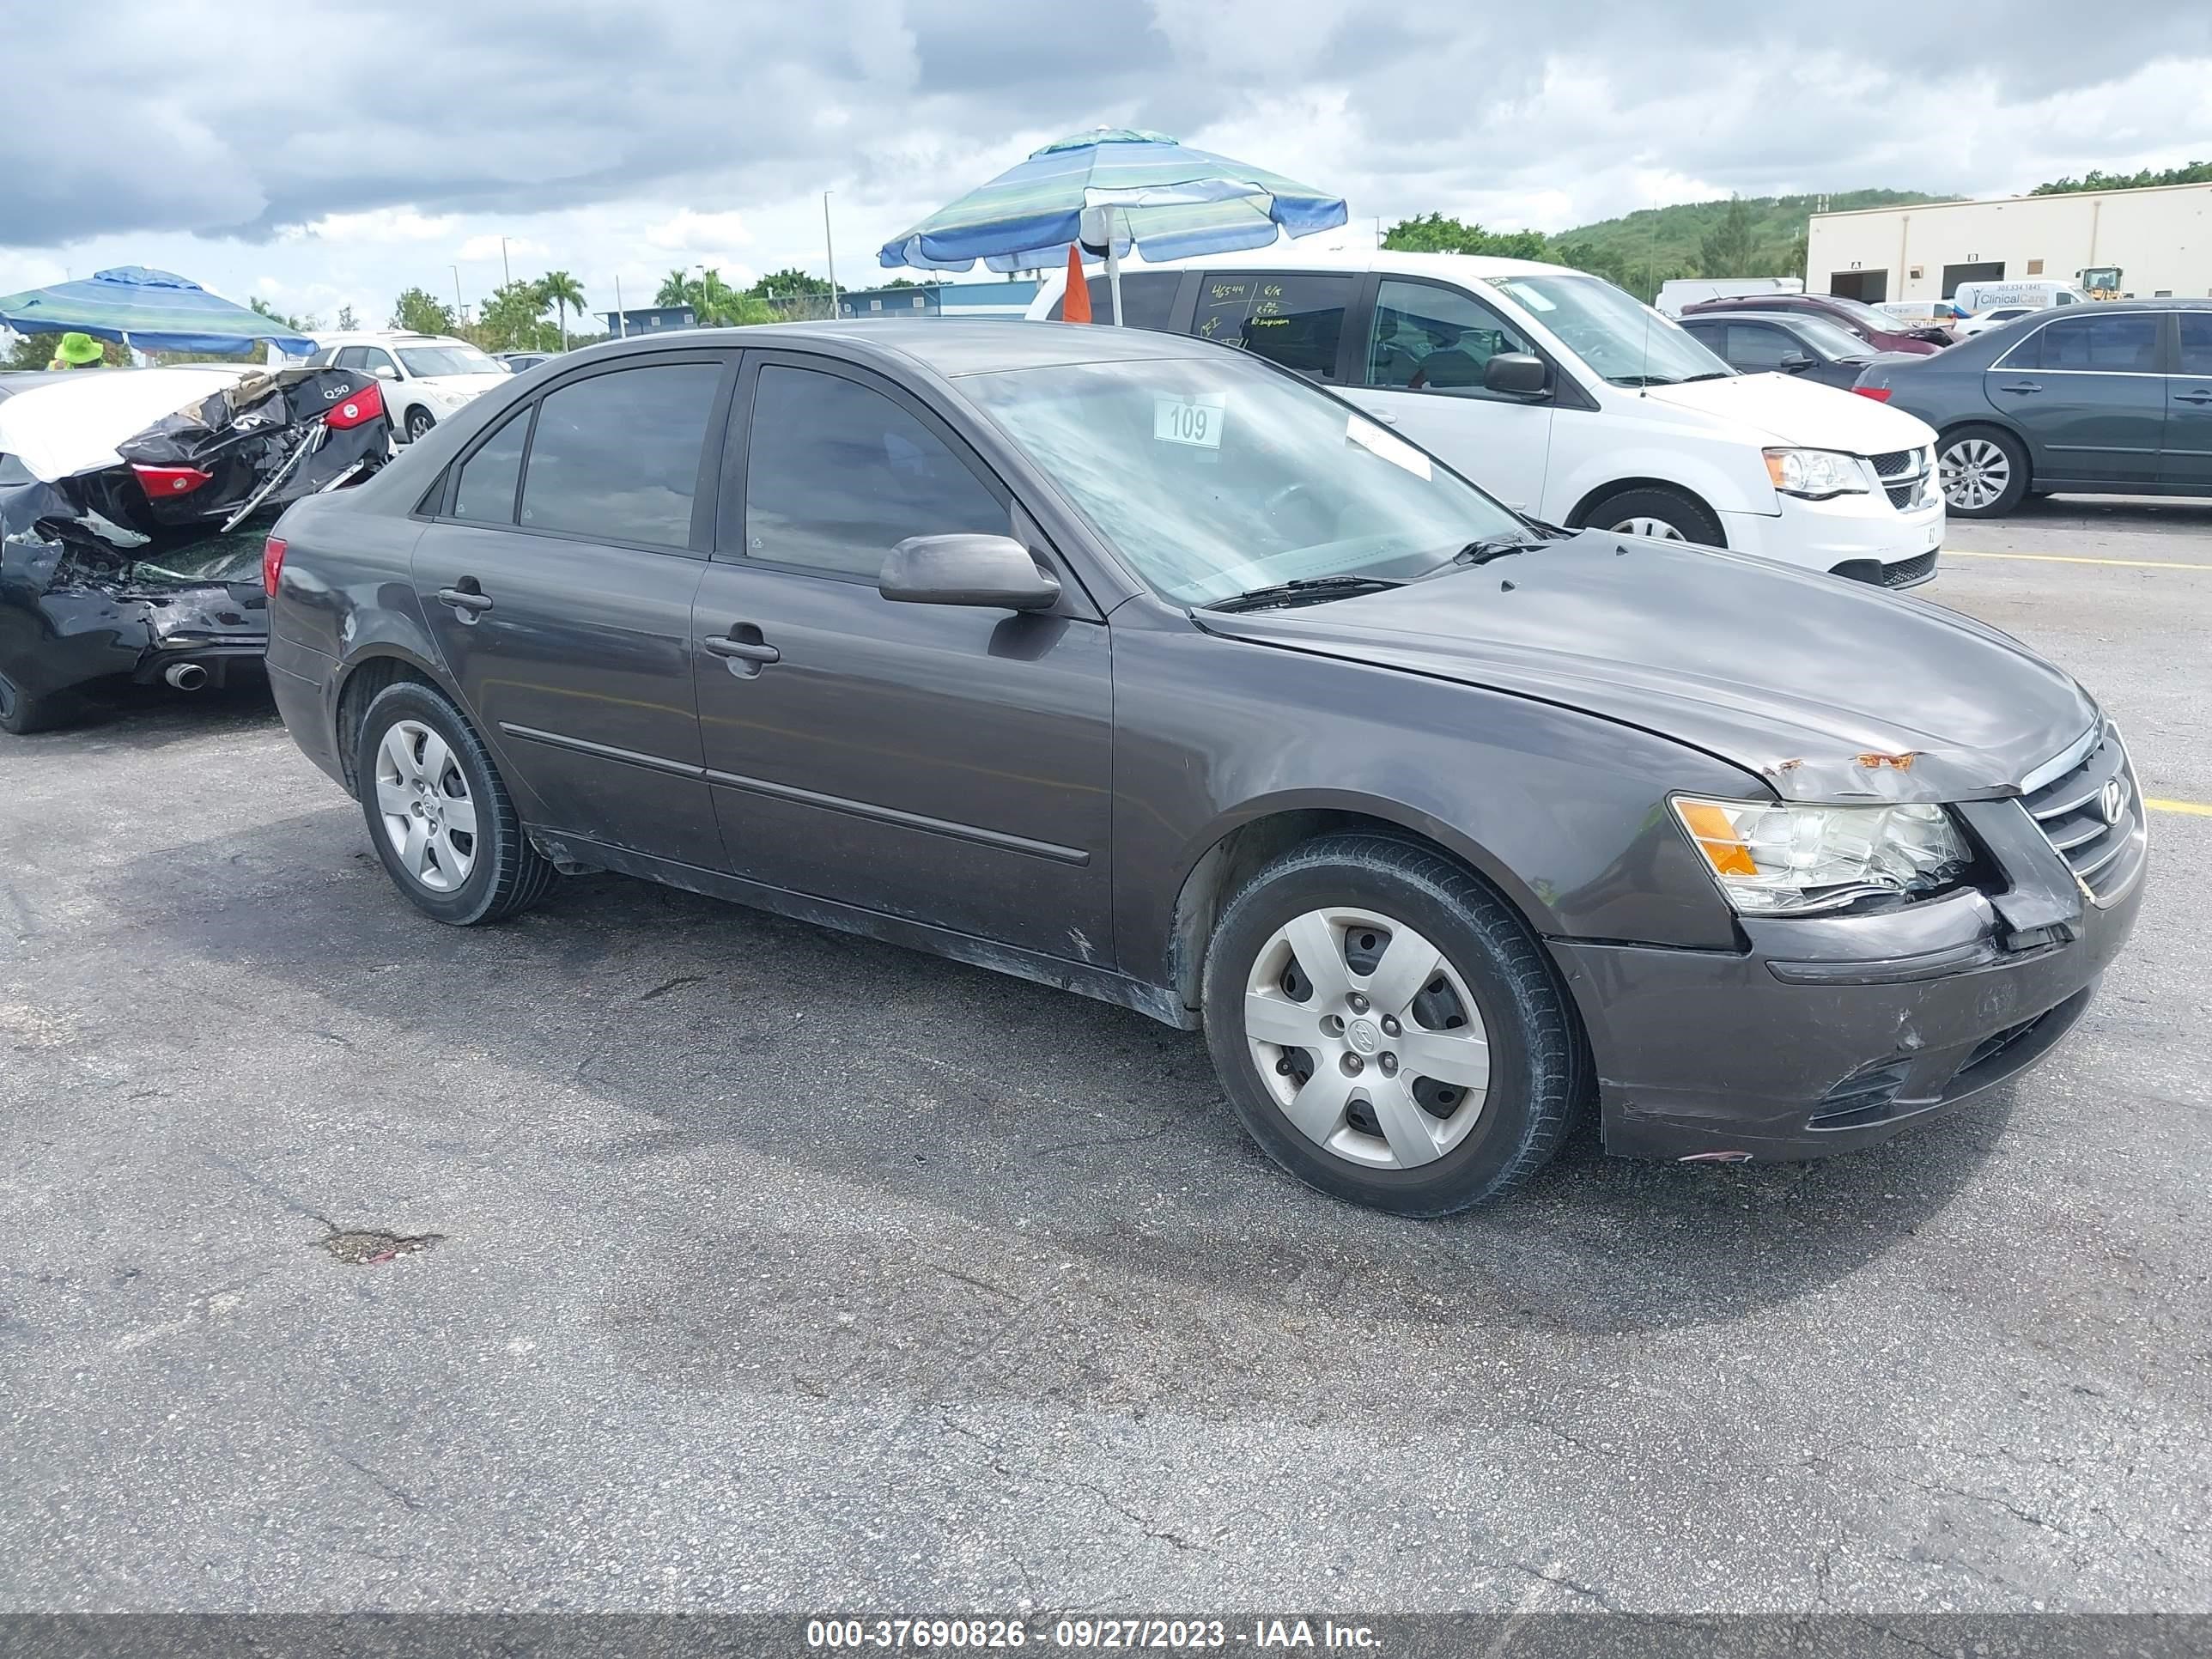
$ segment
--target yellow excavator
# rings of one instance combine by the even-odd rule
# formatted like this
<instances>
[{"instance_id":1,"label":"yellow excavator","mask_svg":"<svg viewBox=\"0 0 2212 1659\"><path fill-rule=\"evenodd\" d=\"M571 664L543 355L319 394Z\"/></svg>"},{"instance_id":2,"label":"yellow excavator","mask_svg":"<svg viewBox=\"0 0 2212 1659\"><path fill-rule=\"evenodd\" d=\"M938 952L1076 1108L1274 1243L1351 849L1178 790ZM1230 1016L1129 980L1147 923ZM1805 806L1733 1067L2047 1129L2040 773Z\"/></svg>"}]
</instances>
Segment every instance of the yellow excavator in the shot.
<instances>
[{"instance_id":1,"label":"yellow excavator","mask_svg":"<svg viewBox=\"0 0 2212 1659\"><path fill-rule=\"evenodd\" d=\"M2118 267L2092 267L2077 272L2078 285L2091 300L2106 301L2127 297L2122 290L2122 269Z\"/></svg>"}]
</instances>

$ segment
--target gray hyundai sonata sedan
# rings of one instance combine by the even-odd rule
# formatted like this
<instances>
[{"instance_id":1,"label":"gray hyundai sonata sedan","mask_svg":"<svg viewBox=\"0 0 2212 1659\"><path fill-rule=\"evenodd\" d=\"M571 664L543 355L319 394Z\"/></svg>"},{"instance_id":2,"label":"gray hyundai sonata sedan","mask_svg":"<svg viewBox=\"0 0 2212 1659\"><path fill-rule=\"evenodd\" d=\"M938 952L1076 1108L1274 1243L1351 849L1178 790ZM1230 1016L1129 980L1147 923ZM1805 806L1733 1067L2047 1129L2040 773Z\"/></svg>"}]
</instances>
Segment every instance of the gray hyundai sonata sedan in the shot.
<instances>
[{"instance_id":1,"label":"gray hyundai sonata sedan","mask_svg":"<svg viewBox=\"0 0 2212 1659\"><path fill-rule=\"evenodd\" d=\"M271 684L296 742L361 803L369 838L402 894L441 922L490 923L538 901L561 872L618 871L1045 981L1203 1031L1228 1102L1268 1154L1320 1190L1400 1212L1434 1216L1498 1196L1538 1170L1589 1103L1614 1152L1676 1158L1803 1158L1868 1145L2020 1073L2062 1040L2129 933L2145 886L2146 824L2120 735L2074 679L1986 626L1925 603L1725 552L1527 522L1363 412L1266 362L1208 343L1113 327L937 320L715 331L599 346L478 399L361 488L293 506L268 544Z\"/></svg>"}]
</instances>

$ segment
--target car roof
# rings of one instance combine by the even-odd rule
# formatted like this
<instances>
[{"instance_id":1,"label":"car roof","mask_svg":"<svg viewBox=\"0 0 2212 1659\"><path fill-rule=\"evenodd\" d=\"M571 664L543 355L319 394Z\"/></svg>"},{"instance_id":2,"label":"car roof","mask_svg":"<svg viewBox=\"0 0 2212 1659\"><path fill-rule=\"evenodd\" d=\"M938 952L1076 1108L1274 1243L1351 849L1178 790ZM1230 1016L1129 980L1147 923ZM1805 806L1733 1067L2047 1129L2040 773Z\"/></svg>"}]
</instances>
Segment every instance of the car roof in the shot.
<instances>
[{"instance_id":1,"label":"car roof","mask_svg":"<svg viewBox=\"0 0 2212 1659\"><path fill-rule=\"evenodd\" d=\"M598 343L567 354L564 362L651 353L686 346L712 345L756 349L830 348L836 355L925 368L945 378L1009 369L1063 366L1090 362L1194 358L1228 349L1182 335L1110 325L1032 322L1017 319L894 319L872 317L846 321L801 322L722 329L657 331L647 336Z\"/></svg>"},{"instance_id":2,"label":"car roof","mask_svg":"<svg viewBox=\"0 0 2212 1659\"><path fill-rule=\"evenodd\" d=\"M1540 274L1589 275L1565 264L1491 256L1404 252L1371 247L1308 247L1292 240L1255 249L1202 256L1157 264L1133 261L1122 266L1123 277L1152 272L1171 274L1186 270L1241 270L1390 274L1468 279ZM1103 275L1099 268L1086 272L1094 278Z\"/></svg>"},{"instance_id":3,"label":"car roof","mask_svg":"<svg viewBox=\"0 0 2212 1659\"><path fill-rule=\"evenodd\" d=\"M313 332L308 337L315 341L319 349L356 344L392 345L465 344L468 343L453 337L432 335L404 331L365 331L345 332Z\"/></svg>"}]
</instances>

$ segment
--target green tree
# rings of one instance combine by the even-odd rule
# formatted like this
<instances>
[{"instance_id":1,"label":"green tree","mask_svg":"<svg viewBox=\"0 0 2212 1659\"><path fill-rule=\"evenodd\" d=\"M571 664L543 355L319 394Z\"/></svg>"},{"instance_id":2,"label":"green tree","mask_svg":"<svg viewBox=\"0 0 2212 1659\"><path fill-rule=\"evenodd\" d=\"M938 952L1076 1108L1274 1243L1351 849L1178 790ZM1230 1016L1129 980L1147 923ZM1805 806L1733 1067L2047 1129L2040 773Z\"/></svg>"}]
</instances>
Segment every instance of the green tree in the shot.
<instances>
[{"instance_id":1,"label":"green tree","mask_svg":"<svg viewBox=\"0 0 2212 1659\"><path fill-rule=\"evenodd\" d=\"M341 306L337 313L335 327L339 332L351 332L359 329L355 310L349 305Z\"/></svg>"},{"instance_id":2,"label":"green tree","mask_svg":"<svg viewBox=\"0 0 2212 1659\"><path fill-rule=\"evenodd\" d=\"M1756 246L1750 211L1740 198L1731 197L1718 225L1700 239L1698 254L1698 275L1709 277L1735 278L1759 275L1761 258Z\"/></svg>"},{"instance_id":3,"label":"green tree","mask_svg":"<svg viewBox=\"0 0 2212 1659\"><path fill-rule=\"evenodd\" d=\"M834 290L827 279L817 277L798 268L788 268L763 276L747 291L754 297L763 299L787 299L803 297L830 297Z\"/></svg>"},{"instance_id":4,"label":"green tree","mask_svg":"<svg viewBox=\"0 0 2212 1659\"><path fill-rule=\"evenodd\" d=\"M690 303L689 290L690 277L685 270L679 269L671 270L660 283L653 301L655 307L672 307Z\"/></svg>"},{"instance_id":5,"label":"green tree","mask_svg":"<svg viewBox=\"0 0 2212 1659\"><path fill-rule=\"evenodd\" d=\"M481 307L477 332L485 349L494 350L550 349L557 337L542 317L549 301L539 283L518 280L495 289Z\"/></svg>"},{"instance_id":6,"label":"green tree","mask_svg":"<svg viewBox=\"0 0 2212 1659\"><path fill-rule=\"evenodd\" d=\"M319 326L319 320L311 315L304 318L280 312L259 296L252 296L248 302L249 308L259 315L276 323L294 333L307 333Z\"/></svg>"},{"instance_id":7,"label":"green tree","mask_svg":"<svg viewBox=\"0 0 2212 1659\"><path fill-rule=\"evenodd\" d=\"M556 307L562 351L568 349L567 309L572 304L581 313L586 304L585 294L576 278L565 270L547 272L537 283L541 297L541 311L544 303Z\"/></svg>"},{"instance_id":8,"label":"green tree","mask_svg":"<svg viewBox=\"0 0 2212 1659\"><path fill-rule=\"evenodd\" d=\"M2157 171L2144 169L2131 174L2109 174L2093 169L2082 178L2065 178L2036 186L2030 194L2045 195L2094 191L2212 182L2212 162L2197 161L2180 167Z\"/></svg>"},{"instance_id":9,"label":"green tree","mask_svg":"<svg viewBox=\"0 0 2212 1659\"><path fill-rule=\"evenodd\" d=\"M1546 236L1537 231L1494 232L1433 212L1398 222L1386 230L1382 247L1394 251L1466 253L1541 260L1552 257Z\"/></svg>"},{"instance_id":10,"label":"green tree","mask_svg":"<svg viewBox=\"0 0 2212 1659\"><path fill-rule=\"evenodd\" d=\"M427 334L451 335L457 322L450 309L422 288L410 286L396 299L389 325L393 329Z\"/></svg>"}]
</instances>

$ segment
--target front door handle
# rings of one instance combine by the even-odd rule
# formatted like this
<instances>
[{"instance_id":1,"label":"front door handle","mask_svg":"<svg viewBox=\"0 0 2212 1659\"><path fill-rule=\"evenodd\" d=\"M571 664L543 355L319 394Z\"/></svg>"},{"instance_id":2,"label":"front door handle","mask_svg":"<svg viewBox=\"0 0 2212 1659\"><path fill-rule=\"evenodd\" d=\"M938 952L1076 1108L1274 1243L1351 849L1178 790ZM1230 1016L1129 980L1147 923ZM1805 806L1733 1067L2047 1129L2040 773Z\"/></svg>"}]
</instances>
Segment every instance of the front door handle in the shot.
<instances>
[{"instance_id":1,"label":"front door handle","mask_svg":"<svg viewBox=\"0 0 2212 1659\"><path fill-rule=\"evenodd\" d=\"M1999 389L2008 392L2022 395L2038 393L2043 389L2039 383L2029 381L2012 383Z\"/></svg>"},{"instance_id":2,"label":"front door handle","mask_svg":"<svg viewBox=\"0 0 2212 1659\"><path fill-rule=\"evenodd\" d=\"M470 584L465 586L450 586L438 590L436 596L441 602L453 608L466 620L493 609L494 601L477 588L472 579L463 579Z\"/></svg>"},{"instance_id":3,"label":"front door handle","mask_svg":"<svg viewBox=\"0 0 2212 1659\"><path fill-rule=\"evenodd\" d=\"M2212 404L2212 391L2197 390L2191 392L2174 394L2174 400L2196 404Z\"/></svg>"},{"instance_id":4,"label":"front door handle","mask_svg":"<svg viewBox=\"0 0 2212 1659\"><path fill-rule=\"evenodd\" d=\"M719 657L761 665L773 664L781 660L781 652L774 646L725 637L708 637L704 643L706 651Z\"/></svg>"}]
</instances>

